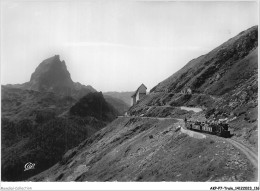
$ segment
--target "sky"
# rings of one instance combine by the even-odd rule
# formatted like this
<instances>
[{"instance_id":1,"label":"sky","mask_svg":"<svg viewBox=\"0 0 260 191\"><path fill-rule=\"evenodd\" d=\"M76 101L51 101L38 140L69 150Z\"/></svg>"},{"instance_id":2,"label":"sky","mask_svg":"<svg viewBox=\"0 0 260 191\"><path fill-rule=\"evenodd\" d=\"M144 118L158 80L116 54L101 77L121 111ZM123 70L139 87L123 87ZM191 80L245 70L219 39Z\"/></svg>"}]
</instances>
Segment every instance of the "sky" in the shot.
<instances>
[{"instance_id":1,"label":"sky","mask_svg":"<svg viewBox=\"0 0 260 191\"><path fill-rule=\"evenodd\" d=\"M83 0L15 0L1 0L1 7L1 84L10 84L23 83L29 81L31 75L39 64L45 59L58 54L65 61L73 81L92 86L99 91L133 91L143 83L150 89L180 69L191 60L204 54L246 29L258 24L258 12L259 4L255 1L207 1L197 2L189 1L185 2L177 1L146 1L123 0L119 1Z\"/></svg>"}]
</instances>

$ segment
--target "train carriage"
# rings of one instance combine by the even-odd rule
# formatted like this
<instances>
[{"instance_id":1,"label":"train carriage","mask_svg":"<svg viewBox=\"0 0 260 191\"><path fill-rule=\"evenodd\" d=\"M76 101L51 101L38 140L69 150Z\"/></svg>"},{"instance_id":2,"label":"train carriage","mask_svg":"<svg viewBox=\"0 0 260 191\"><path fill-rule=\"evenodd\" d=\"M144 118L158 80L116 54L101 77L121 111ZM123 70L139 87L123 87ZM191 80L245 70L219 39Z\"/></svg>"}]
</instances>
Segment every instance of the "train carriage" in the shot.
<instances>
[{"instance_id":1,"label":"train carriage","mask_svg":"<svg viewBox=\"0 0 260 191\"><path fill-rule=\"evenodd\" d=\"M203 132L216 135L223 137L230 137L230 131L228 131L228 124L223 124L208 123L204 123L196 121L196 122L187 121L185 125L187 129L193 130L196 131Z\"/></svg>"}]
</instances>

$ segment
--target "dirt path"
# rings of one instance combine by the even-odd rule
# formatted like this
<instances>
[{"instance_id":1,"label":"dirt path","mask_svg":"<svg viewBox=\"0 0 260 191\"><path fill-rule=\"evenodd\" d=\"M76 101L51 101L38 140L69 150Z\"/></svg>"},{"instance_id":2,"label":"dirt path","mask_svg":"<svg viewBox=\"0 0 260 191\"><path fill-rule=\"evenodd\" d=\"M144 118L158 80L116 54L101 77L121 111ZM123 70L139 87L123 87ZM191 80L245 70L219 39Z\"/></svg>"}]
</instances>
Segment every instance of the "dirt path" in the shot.
<instances>
[{"instance_id":1,"label":"dirt path","mask_svg":"<svg viewBox=\"0 0 260 191\"><path fill-rule=\"evenodd\" d=\"M161 121L164 120L178 120L178 121L182 120L182 119L167 117L150 117L136 116L118 116L120 119L122 117L135 118L150 119L157 119Z\"/></svg>"},{"instance_id":2,"label":"dirt path","mask_svg":"<svg viewBox=\"0 0 260 191\"><path fill-rule=\"evenodd\" d=\"M167 120L171 119L172 121L172 119L175 120L183 120L181 119L174 118L168 117L141 117L139 118L150 119L157 119L161 121L163 120Z\"/></svg>"},{"instance_id":3,"label":"dirt path","mask_svg":"<svg viewBox=\"0 0 260 191\"><path fill-rule=\"evenodd\" d=\"M151 108L155 107L164 108L174 108L172 109L178 108L182 110L190 111L194 111L196 113L202 111L202 108L191 107L181 106L179 107L168 105L152 106L149 106L145 105L150 108L146 111L148 112Z\"/></svg>"}]
</instances>

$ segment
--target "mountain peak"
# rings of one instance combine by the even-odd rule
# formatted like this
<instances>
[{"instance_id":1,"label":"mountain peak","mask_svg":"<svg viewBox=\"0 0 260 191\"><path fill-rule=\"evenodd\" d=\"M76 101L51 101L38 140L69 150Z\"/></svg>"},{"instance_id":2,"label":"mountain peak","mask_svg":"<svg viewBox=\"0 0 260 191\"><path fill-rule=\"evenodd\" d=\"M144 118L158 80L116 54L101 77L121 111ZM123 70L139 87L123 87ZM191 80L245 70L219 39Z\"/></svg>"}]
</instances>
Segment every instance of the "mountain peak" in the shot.
<instances>
[{"instance_id":1,"label":"mountain peak","mask_svg":"<svg viewBox=\"0 0 260 191\"><path fill-rule=\"evenodd\" d=\"M31 86L31 89L33 89L41 91L46 91L53 90L57 89L70 88L73 86L73 82L67 69L65 62L60 60L59 54L54 56L49 58L41 62L39 66L37 67L35 71L31 76L30 82Z\"/></svg>"},{"instance_id":2,"label":"mountain peak","mask_svg":"<svg viewBox=\"0 0 260 191\"><path fill-rule=\"evenodd\" d=\"M85 86L77 82L77 83L73 82L64 60L61 61L59 55L55 55L51 57L44 60L40 63L32 74L29 82L21 84L8 84L8 87L18 88L22 89L33 90L43 92L52 92L58 95L63 96L71 96L77 99L82 97L87 94L91 92L97 92L93 87L89 85Z\"/></svg>"}]
</instances>

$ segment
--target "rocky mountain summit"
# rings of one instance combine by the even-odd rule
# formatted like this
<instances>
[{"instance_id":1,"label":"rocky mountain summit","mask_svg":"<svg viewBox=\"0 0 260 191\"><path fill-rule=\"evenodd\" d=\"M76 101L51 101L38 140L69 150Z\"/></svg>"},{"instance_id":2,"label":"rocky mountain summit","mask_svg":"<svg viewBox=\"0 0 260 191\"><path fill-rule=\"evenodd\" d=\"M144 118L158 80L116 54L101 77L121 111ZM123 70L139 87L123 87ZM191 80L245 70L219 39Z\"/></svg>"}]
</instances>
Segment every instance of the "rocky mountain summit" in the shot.
<instances>
[{"instance_id":1,"label":"rocky mountain summit","mask_svg":"<svg viewBox=\"0 0 260 191\"><path fill-rule=\"evenodd\" d=\"M66 66L65 61L61 61L59 55L55 55L55 56L49 58L41 62L37 68L36 68L34 73L32 73L30 80L30 81L23 84L10 85L8 86L15 87L25 89L38 91L43 92L53 92L59 95L64 96L70 96L78 99L79 98L91 92L95 92L96 90L92 87L90 85L86 86L81 84L78 82L73 82L70 75L69 71L68 71Z\"/></svg>"},{"instance_id":2,"label":"rocky mountain summit","mask_svg":"<svg viewBox=\"0 0 260 191\"><path fill-rule=\"evenodd\" d=\"M65 64L65 61L60 61L59 55L54 55L56 56L47 59L40 63L40 64L36 69L34 73L32 73L28 87L29 88L34 90L45 91L52 91L62 90L64 87L65 91L67 89L65 88L72 89L74 85L69 73Z\"/></svg>"}]
</instances>

